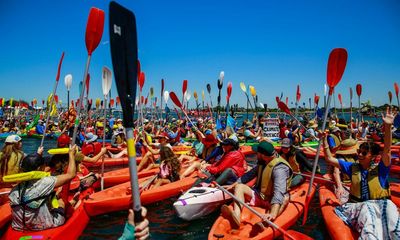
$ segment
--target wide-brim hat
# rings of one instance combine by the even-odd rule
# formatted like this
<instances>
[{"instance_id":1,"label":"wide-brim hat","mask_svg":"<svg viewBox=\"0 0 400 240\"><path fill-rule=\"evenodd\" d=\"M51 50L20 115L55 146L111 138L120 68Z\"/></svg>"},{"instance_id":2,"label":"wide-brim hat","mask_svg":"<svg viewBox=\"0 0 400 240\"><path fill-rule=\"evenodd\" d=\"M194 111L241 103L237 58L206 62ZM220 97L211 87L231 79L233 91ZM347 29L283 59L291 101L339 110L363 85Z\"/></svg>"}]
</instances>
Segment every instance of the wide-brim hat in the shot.
<instances>
[{"instance_id":1,"label":"wide-brim hat","mask_svg":"<svg viewBox=\"0 0 400 240\"><path fill-rule=\"evenodd\" d=\"M85 142L89 143L92 142L96 141L98 137L98 136L92 133L87 133L89 134L86 134L85 138Z\"/></svg>"},{"instance_id":2,"label":"wide-brim hat","mask_svg":"<svg viewBox=\"0 0 400 240\"><path fill-rule=\"evenodd\" d=\"M307 125L308 128L314 128L318 127L318 124L314 121L309 121Z\"/></svg>"},{"instance_id":3,"label":"wide-brim hat","mask_svg":"<svg viewBox=\"0 0 400 240\"><path fill-rule=\"evenodd\" d=\"M337 152L336 150L336 154L345 155L350 155L357 154L357 151L359 147L358 144L357 140L353 139L344 139L339 146Z\"/></svg>"}]
</instances>

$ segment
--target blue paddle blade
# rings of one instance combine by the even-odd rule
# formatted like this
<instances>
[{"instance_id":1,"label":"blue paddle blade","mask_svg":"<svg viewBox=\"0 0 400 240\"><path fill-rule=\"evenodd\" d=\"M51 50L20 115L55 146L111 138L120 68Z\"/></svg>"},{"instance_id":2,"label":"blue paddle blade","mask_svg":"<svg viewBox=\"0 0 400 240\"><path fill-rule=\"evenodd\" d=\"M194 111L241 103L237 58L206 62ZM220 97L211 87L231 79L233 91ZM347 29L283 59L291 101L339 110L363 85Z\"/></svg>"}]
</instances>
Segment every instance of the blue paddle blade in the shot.
<instances>
[{"instance_id":1,"label":"blue paddle blade","mask_svg":"<svg viewBox=\"0 0 400 240\"><path fill-rule=\"evenodd\" d=\"M398 113L395 118L394 121L394 125L397 129L398 128L400 127L400 114Z\"/></svg>"},{"instance_id":2,"label":"blue paddle blade","mask_svg":"<svg viewBox=\"0 0 400 240\"><path fill-rule=\"evenodd\" d=\"M217 130L222 129L222 125L220 120L221 119L217 118L216 123L216 128Z\"/></svg>"},{"instance_id":3,"label":"blue paddle blade","mask_svg":"<svg viewBox=\"0 0 400 240\"><path fill-rule=\"evenodd\" d=\"M165 111L166 113L170 113L170 108L167 106L165 106Z\"/></svg>"}]
</instances>

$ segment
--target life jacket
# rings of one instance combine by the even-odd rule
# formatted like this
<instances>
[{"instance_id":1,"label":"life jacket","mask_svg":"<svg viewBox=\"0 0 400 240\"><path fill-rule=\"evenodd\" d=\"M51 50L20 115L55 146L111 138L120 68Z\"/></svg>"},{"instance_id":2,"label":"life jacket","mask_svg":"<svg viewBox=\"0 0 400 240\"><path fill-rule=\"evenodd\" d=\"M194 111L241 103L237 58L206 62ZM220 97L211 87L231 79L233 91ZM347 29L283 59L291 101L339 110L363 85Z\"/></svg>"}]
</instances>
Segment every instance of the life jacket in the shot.
<instances>
[{"instance_id":1,"label":"life jacket","mask_svg":"<svg viewBox=\"0 0 400 240\"><path fill-rule=\"evenodd\" d=\"M294 152L293 156L290 156L287 161L289 164L291 168L294 172L301 172L299 163L298 163L296 159L296 155Z\"/></svg>"},{"instance_id":2,"label":"life jacket","mask_svg":"<svg viewBox=\"0 0 400 240\"><path fill-rule=\"evenodd\" d=\"M100 153L102 146L102 144L98 142L92 142L90 143L84 143L81 150L84 155L92 157Z\"/></svg>"},{"instance_id":3,"label":"life jacket","mask_svg":"<svg viewBox=\"0 0 400 240\"><path fill-rule=\"evenodd\" d=\"M290 176L287 180L287 187L288 189L291 183L293 170L291 169L290 165L286 160L281 157L277 157L270 161L264 169L262 173L261 184L261 189L260 193L262 198L265 199L269 199L272 197L273 193L273 181L272 176L273 168L278 164L282 163L289 167L290 171Z\"/></svg>"},{"instance_id":4,"label":"life jacket","mask_svg":"<svg viewBox=\"0 0 400 240\"><path fill-rule=\"evenodd\" d=\"M340 158L342 158L347 162L356 163L356 160L350 155L340 155ZM341 172L341 179L343 183L351 183L351 180L349 176L345 174L342 174ZM337 158L339 157L338 155Z\"/></svg>"},{"instance_id":5,"label":"life jacket","mask_svg":"<svg viewBox=\"0 0 400 240\"><path fill-rule=\"evenodd\" d=\"M367 178L368 184L369 200L373 200L384 199L390 198L390 189L386 189L382 188L381 184L380 184L378 175L379 173L379 165L373 167L368 170ZM353 164L352 167L352 177L351 175L352 182L350 190L350 199L354 202L362 202L361 191L361 168L360 164Z\"/></svg>"},{"instance_id":6,"label":"life jacket","mask_svg":"<svg viewBox=\"0 0 400 240\"><path fill-rule=\"evenodd\" d=\"M335 152L336 152L336 151L340 145L341 143L341 141L336 135L332 134L328 135L331 137L332 137L335 143L335 147L331 150Z\"/></svg>"}]
</instances>

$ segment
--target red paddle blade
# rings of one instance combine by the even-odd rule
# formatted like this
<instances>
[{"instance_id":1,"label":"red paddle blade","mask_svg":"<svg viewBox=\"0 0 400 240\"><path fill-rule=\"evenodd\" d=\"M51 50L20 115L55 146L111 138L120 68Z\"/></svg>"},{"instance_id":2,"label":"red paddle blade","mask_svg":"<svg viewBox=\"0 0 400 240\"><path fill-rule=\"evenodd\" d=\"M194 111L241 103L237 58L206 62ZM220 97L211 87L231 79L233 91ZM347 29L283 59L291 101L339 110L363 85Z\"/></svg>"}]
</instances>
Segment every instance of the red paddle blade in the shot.
<instances>
[{"instance_id":1,"label":"red paddle blade","mask_svg":"<svg viewBox=\"0 0 400 240\"><path fill-rule=\"evenodd\" d=\"M278 103L278 107L284 112L288 114L291 114L290 110L286 104L284 102L280 101Z\"/></svg>"},{"instance_id":2,"label":"red paddle blade","mask_svg":"<svg viewBox=\"0 0 400 240\"><path fill-rule=\"evenodd\" d=\"M174 92L170 92L170 94L169 94L171 99L177 107L182 108L182 105L178 98Z\"/></svg>"},{"instance_id":3,"label":"red paddle blade","mask_svg":"<svg viewBox=\"0 0 400 240\"><path fill-rule=\"evenodd\" d=\"M144 96L141 96L141 103L144 104L145 100Z\"/></svg>"},{"instance_id":4,"label":"red paddle blade","mask_svg":"<svg viewBox=\"0 0 400 240\"><path fill-rule=\"evenodd\" d=\"M139 79L139 84L140 90L141 92L144 85L145 79L145 74L144 72L140 72L140 75L138 81Z\"/></svg>"},{"instance_id":5,"label":"red paddle blade","mask_svg":"<svg viewBox=\"0 0 400 240\"><path fill-rule=\"evenodd\" d=\"M110 99L110 104L112 108L114 104L114 99Z\"/></svg>"},{"instance_id":6,"label":"red paddle blade","mask_svg":"<svg viewBox=\"0 0 400 240\"><path fill-rule=\"evenodd\" d=\"M388 93L389 99L390 104L392 101L392 93L390 90Z\"/></svg>"},{"instance_id":7,"label":"red paddle blade","mask_svg":"<svg viewBox=\"0 0 400 240\"><path fill-rule=\"evenodd\" d=\"M227 94L228 98L226 99L229 99L231 95L232 91L232 84L233 83L229 82L227 88Z\"/></svg>"},{"instance_id":8,"label":"red paddle blade","mask_svg":"<svg viewBox=\"0 0 400 240\"><path fill-rule=\"evenodd\" d=\"M91 8L89 15L87 24L86 29L86 33L85 37L86 47L89 55L93 54L92 53L97 47L101 40L104 28L104 20L105 18L104 11L100 9L96 8Z\"/></svg>"},{"instance_id":9,"label":"red paddle blade","mask_svg":"<svg viewBox=\"0 0 400 240\"><path fill-rule=\"evenodd\" d=\"M280 101L280 99L277 95L276 97L276 102L279 103Z\"/></svg>"},{"instance_id":10,"label":"red paddle blade","mask_svg":"<svg viewBox=\"0 0 400 240\"><path fill-rule=\"evenodd\" d=\"M89 93L90 78L90 74L88 73L86 80L86 95L90 94Z\"/></svg>"},{"instance_id":11,"label":"red paddle blade","mask_svg":"<svg viewBox=\"0 0 400 240\"><path fill-rule=\"evenodd\" d=\"M183 80L182 91L182 92L184 95L187 90L187 86L188 82L187 80Z\"/></svg>"},{"instance_id":12,"label":"red paddle blade","mask_svg":"<svg viewBox=\"0 0 400 240\"><path fill-rule=\"evenodd\" d=\"M55 95L54 98L56 103L58 103L58 99L59 101L58 96L59 95Z\"/></svg>"},{"instance_id":13,"label":"red paddle blade","mask_svg":"<svg viewBox=\"0 0 400 240\"><path fill-rule=\"evenodd\" d=\"M146 97L145 100L144 104L147 105L148 101L148 97Z\"/></svg>"},{"instance_id":14,"label":"red paddle blade","mask_svg":"<svg viewBox=\"0 0 400 240\"><path fill-rule=\"evenodd\" d=\"M329 95L332 95L334 87L338 84L341 79L345 69L347 61L347 53L346 49L342 48L336 48L331 51L328 61L327 74L327 84L330 88Z\"/></svg>"},{"instance_id":15,"label":"red paddle blade","mask_svg":"<svg viewBox=\"0 0 400 240\"><path fill-rule=\"evenodd\" d=\"M116 103L119 104L120 104L120 99L118 95L116 98Z\"/></svg>"},{"instance_id":16,"label":"red paddle blade","mask_svg":"<svg viewBox=\"0 0 400 240\"><path fill-rule=\"evenodd\" d=\"M342 106L342 96L339 92L338 97L339 101Z\"/></svg>"},{"instance_id":17,"label":"red paddle blade","mask_svg":"<svg viewBox=\"0 0 400 240\"><path fill-rule=\"evenodd\" d=\"M138 67L137 71L140 75L141 71L141 65L139 59L137 61L137 67Z\"/></svg>"},{"instance_id":18,"label":"red paddle blade","mask_svg":"<svg viewBox=\"0 0 400 240\"><path fill-rule=\"evenodd\" d=\"M61 58L59 62L58 67L56 78L57 83L58 82L60 77L60 73L61 67L64 57L64 53L63 51Z\"/></svg>"},{"instance_id":19,"label":"red paddle blade","mask_svg":"<svg viewBox=\"0 0 400 240\"><path fill-rule=\"evenodd\" d=\"M164 79L161 79L161 97L163 95L164 91Z\"/></svg>"},{"instance_id":20,"label":"red paddle blade","mask_svg":"<svg viewBox=\"0 0 400 240\"><path fill-rule=\"evenodd\" d=\"M287 106L288 104L288 98L287 96L285 102Z\"/></svg>"},{"instance_id":21,"label":"red paddle blade","mask_svg":"<svg viewBox=\"0 0 400 240\"><path fill-rule=\"evenodd\" d=\"M361 84L357 84L356 87L356 92L359 97L361 96L362 92L362 85Z\"/></svg>"},{"instance_id":22,"label":"red paddle blade","mask_svg":"<svg viewBox=\"0 0 400 240\"><path fill-rule=\"evenodd\" d=\"M400 95L399 94L399 87L397 83L394 83L394 85L396 96Z\"/></svg>"},{"instance_id":23,"label":"red paddle blade","mask_svg":"<svg viewBox=\"0 0 400 240\"><path fill-rule=\"evenodd\" d=\"M296 97L296 101L299 102L301 97L300 88L300 87L301 86L297 85Z\"/></svg>"},{"instance_id":24,"label":"red paddle blade","mask_svg":"<svg viewBox=\"0 0 400 240\"><path fill-rule=\"evenodd\" d=\"M351 87L350 88L350 100L352 100L353 96L353 91Z\"/></svg>"}]
</instances>

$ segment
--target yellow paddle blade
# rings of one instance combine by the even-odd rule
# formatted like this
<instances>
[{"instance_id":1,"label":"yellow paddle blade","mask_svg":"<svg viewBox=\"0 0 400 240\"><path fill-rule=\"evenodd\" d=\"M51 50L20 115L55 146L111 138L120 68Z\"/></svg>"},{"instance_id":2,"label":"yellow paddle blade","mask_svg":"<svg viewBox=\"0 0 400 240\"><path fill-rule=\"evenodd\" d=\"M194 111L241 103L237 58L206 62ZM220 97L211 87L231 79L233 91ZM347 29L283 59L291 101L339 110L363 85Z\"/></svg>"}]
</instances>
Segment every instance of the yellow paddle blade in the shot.
<instances>
[{"instance_id":1,"label":"yellow paddle blade","mask_svg":"<svg viewBox=\"0 0 400 240\"><path fill-rule=\"evenodd\" d=\"M54 149L50 149L49 148L48 153L52 155L61 154L67 154L69 152L69 148L56 148Z\"/></svg>"},{"instance_id":2,"label":"yellow paddle blade","mask_svg":"<svg viewBox=\"0 0 400 240\"><path fill-rule=\"evenodd\" d=\"M256 91L253 85L252 87L250 84L249 89L249 90L252 96L255 97L256 95Z\"/></svg>"},{"instance_id":3,"label":"yellow paddle blade","mask_svg":"<svg viewBox=\"0 0 400 240\"><path fill-rule=\"evenodd\" d=\"M202 91L202 100L203 102L205 98L205 94L203 89Z\"/></svg>"},{"instance_id":4,"label":"yellow paddle blade","mask_svg":"<svg viewBox=\"0 0 400 240\"><path fill-rule=\"evenodd\" d=\"M28 172L9 175L4 176L3 179L4 182L19 182L32 180L39 179L49 176L50 176L50 174L49 172L39 171L32 171Z\"/></svg>"},{"instance_id":5,"label":"yellow paddle blade","mask_svg":"<svg viewBox=\"0 0 400 240\"><path fill-rule=\"evenodd\" d=\"M95 103L96 107L97 110L100 106L101 101L100 98L97 98Z\"/></svg>"},{"instance_id":6,"label":"yellow paddle blade","mask_svg":"<svg viewBox=\"0 0 400 240\"><path fill-rule=\"evenodd\" d=\"M240 82L240 87L243 92L246 92L247 91L246 86L243 82Z\"/></svg>"},{"instance_id":7,"label":"yellow paddle blade","mask_svg":"<svg viewBox=\"0 0 400 240\"><path fill-rule=\"evenodd\" d=\"M193 95L196 101L198 98L198 96L196 90L195 92L194 90Z\"/></svg>"}]
</instances>

